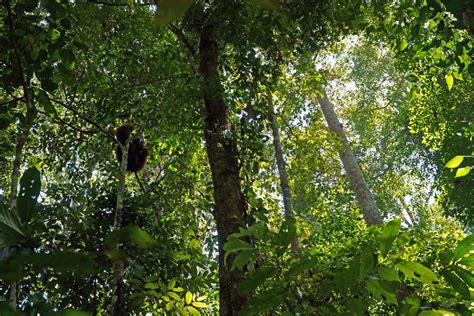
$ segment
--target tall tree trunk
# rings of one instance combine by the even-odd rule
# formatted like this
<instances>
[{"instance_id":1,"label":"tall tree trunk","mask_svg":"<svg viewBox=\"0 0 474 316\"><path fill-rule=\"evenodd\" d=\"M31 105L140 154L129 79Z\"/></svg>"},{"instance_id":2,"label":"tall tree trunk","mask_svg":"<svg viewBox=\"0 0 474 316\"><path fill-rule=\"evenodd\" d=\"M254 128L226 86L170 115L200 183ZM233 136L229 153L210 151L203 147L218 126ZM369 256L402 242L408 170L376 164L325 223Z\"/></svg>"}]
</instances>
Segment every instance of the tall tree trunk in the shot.
<instances>
[{"instance_id":1,"label":"tall tree trunk","mask_svg":"<svg viewBox=\"0 0 474 316\"><path fill-rule=\"evenodd\" d=\"M343 164L343 166L355 195L364 219L368 225L382 224L383 220L367 183L361 171L356 157L351 149L347 138L340 122L337 117L332 104L329 100L324 89L322 97L318 96L318 101L328 125L329 129L337 134L343 140L343 147L339 151L339 155Z\"/></svg>"},{"instance_id":2,"label":"tall tree trunk","mask_svg":"<svg viewBox=\"0 0 474 316\"><path fill-rule=\"evenodd\" d=\"M215 217L218 235L219 264L220 302L220 315L236 315L248 298L239 293L237 289L243 279L243 272L238 270L231 271L231 264L234 257L229 257L226 264L224 260L224 253L223 246L230 234L238 232L240 227L245 227L246 208L245 201L242 193L238 165L236 144L232 138L228 118L228 107L223 96L223 91L218 68L218 48L216 34L216 27L212 22L208 22L202 29L200 33L200 56L199 73L203 81L204 107L202 111L204 123L204 132L209 163L212 175L215 205Z\"/></svg>"},{"instance_id":3,"label":"tall tree trunk","mask_svg":"<svg viewBox=\"0 0 474 316\"><path fill-rule=\"evenodd\" d=\"M271 91L267 84L267 101L272 132L273 138L273 142L278 171L279 173L280 185L282 193L283 200L284 212L285 217L290 218L294 220L292 201L285 161L281 144L279 128L276 118ZM301 253L299 242L297 236L291 241L291 247L293 254L298 255Z\"/></svg>"},{"instance_id":4,"label":"tall tree trunk","mask_svg":"<svg viewBox=\"0 0 474 316\"><path fill-rule=\"evenodd\" d=\"M113 287L109 315L115 316L126 315L124 310L125 306L123 272L124 274L124 263L120 258L113 261ZM122 151L122 158L120 168L119 181L117 191L117 197L115 213L113 227L114 231L118 231L121 228L123 208L123 200L125 192L125 182L128 160L128 150L131 136L129 135L122 146L119 141L120 150ZM116 244L115 250L119 250L120 245Z\"/></svg>"},{"instance_id":5,"label":"tall tree trunk","mask_svg":"<svg viewBox=\"0 0 474 316\"><path fill-rule=\"evenodd\" d=\"M15 216L17 216L17 207L18 185L21 165L23 160L23 151L32 126L37 112L33 102L30 84L30 79L26 71L21 52L15 37L14 14L12 11L11 3L9 0L5 0L4 3L7 13L6 22L9 29L9 38L11 46L12 46L16 64L21 81L21 85L23 89L23 100L26 105L26 112L24 125L19 134L15 150L15 156L12 170L9 203L10 212ZM12 281L10 285L9 305L16 310L18 301L18 285L16 281Z\"/></svg>"}]
</instances>

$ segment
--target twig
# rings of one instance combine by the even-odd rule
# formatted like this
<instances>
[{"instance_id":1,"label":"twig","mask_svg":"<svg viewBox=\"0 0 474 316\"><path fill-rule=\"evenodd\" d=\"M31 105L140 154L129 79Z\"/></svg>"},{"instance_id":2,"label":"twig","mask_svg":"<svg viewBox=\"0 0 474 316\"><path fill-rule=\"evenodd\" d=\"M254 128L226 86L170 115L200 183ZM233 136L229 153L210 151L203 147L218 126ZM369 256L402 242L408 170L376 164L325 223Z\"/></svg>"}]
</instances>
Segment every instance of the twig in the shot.
<instances>
[{"instance_id":1,"label":"twig","mask_svg":"<svg viewBox=\"0 0 474 316\"><path fill-rule=\"evenodd\" d=\"M74 126L70 123L60 118L56 118L41 110L37 110L38 112L39 113L48 117L57 122L63 123L74 130L84 134L88 134L91 135L96 133L95 131L89 130L83 130L79 128Z\"/></svg>"},{"instance_id":2,"label":"twig","mask_svg":"<svg viewBox=\"0 0 474 316\"><path fill-rule=\"evenodd\" d=\"M60 105L69 110L80 117L82 119L88 123L92 125L101 131L101 132L121 146L123 145L117 140L115 136L110 133L98 124L84 115L80 113L75 109L64 102L50 98L50 100Z\"/></svg>"}]
</instances>

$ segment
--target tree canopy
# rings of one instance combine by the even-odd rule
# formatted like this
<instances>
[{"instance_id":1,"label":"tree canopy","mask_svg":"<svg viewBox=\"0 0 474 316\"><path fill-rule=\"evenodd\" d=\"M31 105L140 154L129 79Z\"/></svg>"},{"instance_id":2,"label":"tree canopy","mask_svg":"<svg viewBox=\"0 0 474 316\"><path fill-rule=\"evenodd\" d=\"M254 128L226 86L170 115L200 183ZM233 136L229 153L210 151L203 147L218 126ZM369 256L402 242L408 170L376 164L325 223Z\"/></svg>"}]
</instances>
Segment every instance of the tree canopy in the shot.
<instances>
[{"instance_id":1,"label":"tree canopy","mask_svg":"<svg viewBox=\"0 0 474 316\"><path fill-rule=\"evenodd\" d=\"M474 6L470 0L348 0L148 0L28 1L2 0L0 8L0 221L0 315L277 315L472 315L474 308L473 172L474 102L473 54Z\"/></svg>"}]
</instances>

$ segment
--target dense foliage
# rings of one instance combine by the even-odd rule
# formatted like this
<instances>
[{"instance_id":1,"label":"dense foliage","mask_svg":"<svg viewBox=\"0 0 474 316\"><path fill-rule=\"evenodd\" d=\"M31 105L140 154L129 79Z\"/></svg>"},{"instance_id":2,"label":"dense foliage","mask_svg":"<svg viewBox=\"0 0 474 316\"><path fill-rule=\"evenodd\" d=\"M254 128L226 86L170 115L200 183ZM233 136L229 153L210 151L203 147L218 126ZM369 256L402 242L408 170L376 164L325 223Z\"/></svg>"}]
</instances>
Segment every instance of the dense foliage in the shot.
<instances>
[{"instance_id":1,"label":"dense foliage","mask_svg":"<svg viewBox=\"0 0 474 316\"><path fill-rule=\"evenodd\" d=\"M473 57L474 6L468 1L429 0L373 1L184 0L134 1L104 0L75 1L1 0L0 17L0 315L162 315L167 314L280 315L472 315L474 294L473 179L474 96ZM134 174L126 171L129 141L118 142L114 131L127 122L136 126L131 137L143 140L150 153L145 169ZM365 203L372 204L380 222L371 222Z\"/></svg>"}]
</instances>

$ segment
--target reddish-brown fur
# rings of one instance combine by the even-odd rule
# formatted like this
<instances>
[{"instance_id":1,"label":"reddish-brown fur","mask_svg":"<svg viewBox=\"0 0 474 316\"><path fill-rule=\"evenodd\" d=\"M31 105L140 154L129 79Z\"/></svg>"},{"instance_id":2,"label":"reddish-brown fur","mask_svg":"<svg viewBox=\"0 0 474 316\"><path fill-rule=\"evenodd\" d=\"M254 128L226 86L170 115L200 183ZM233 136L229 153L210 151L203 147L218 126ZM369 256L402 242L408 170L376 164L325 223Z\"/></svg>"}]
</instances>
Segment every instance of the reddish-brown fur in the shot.
<instances>
[{"instance_id":1,"label":"reddish-brown fur","mask_svg":"<svg viewBox=\"0 0 474 316\"><path fill-rule=\"evenodd\" d=\"M128 156L127 171L133 172L137 172L143 169L145 165L149 153L147 149L140 138L132 138L129 143ZM124 124L117 129L116 134L116 138L121 144L125 144L126 139L129 137L134 128L133 124ZM122 152L120 146L117 145L116 152L118 162L121 163L122 157Z\"/></svg>"}]
</instances>

